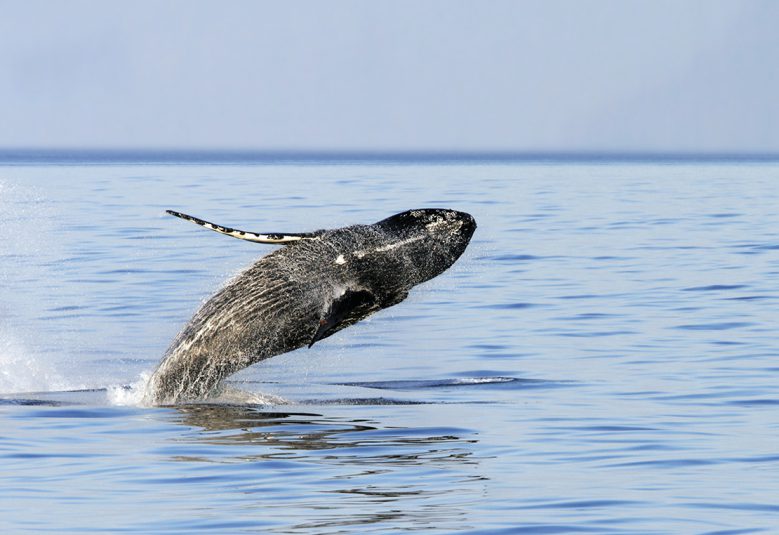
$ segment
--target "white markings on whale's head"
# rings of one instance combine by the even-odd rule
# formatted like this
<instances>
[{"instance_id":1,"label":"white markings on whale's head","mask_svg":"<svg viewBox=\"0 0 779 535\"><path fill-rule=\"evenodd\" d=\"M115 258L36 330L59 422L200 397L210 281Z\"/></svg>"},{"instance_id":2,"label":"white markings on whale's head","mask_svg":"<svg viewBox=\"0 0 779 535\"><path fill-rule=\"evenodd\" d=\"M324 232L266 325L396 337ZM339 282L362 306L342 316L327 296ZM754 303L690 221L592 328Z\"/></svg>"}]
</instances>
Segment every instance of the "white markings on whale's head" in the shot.
<instances>
[{"instance_id":1,"label":"white markings on whale's head","mask_svg":"<svg viewBox=\"0 0 779 535\"><path fill-rule=\"evenodd\" d=\"M467 245L476 228L476 222L470 214L448 209L417 209L399 213L375 224L397 238L382 247L387 251L416 241L431 240L439 242L455 250L459 249L458 257Z\"/></svg>"},{"instance_id":2,"label":"white markings on whale's head","mask_svg":"<svg viewBox=\"0 0 779 535\"><path fill-rule=\"evenodd\" d=\"M406 263L416 267L418 273L415 283L433 278L450 267L465 250L476 228L476 222L470 214L448 209L431 208L410 210L400 213L378 222L375 226L383 232L384 241L370 252L388 253L403 257Z\"/></svg>"},{"instance_id":3,"label":"white markings on whale's head","mask_svg":"<svg viewBox=\"0 0 779 535\"><path fill-rule=\"evenodd\" d=\"M419 209L411 210L397 214L377 223L377 225L399 232L410 232L424 230L432 237L449 239L454 236L471 236L476 227L475 221L470 214L453 210L432 208L433 209Z\"/></svg>"}]
</instances>

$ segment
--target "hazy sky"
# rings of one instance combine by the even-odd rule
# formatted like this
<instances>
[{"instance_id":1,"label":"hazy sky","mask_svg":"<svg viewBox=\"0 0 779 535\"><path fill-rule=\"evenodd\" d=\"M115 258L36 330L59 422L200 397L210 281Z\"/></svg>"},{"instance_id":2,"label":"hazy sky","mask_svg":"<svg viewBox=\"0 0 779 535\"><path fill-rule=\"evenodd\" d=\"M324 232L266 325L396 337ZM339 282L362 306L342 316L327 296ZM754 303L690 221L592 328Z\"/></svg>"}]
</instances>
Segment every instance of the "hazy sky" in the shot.
<instances>
[{"instance_id":1,"label":"hazy sky","mask_svg":"<svg viewBox=\"0 0 779 535\"><path fill-rule=\"evenodd\" d=\"M560 1L239 1L0 1L0 147L84 147L393 150L591 150L779 152L779 2L742 0Z\"/></svg>"}]
</instances>

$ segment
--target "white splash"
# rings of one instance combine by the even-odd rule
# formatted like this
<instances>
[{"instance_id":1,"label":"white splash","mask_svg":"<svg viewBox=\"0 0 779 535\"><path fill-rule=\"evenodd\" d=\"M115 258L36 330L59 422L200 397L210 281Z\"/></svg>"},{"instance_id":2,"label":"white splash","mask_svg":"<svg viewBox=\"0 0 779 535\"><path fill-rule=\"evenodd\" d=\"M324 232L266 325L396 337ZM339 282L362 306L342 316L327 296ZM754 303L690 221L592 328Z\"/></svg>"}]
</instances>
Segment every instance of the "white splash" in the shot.
<instances>
[{"instance_id":1,"label":"white splash","mask_svg":"<svg viewBox=\"0 0 779 535\"><path fill-rule=\"evenodd\" d=\"M22 393L59 391L68 389L62 377L57 373L40 358L28 353L22 345L8 335L0 333L0 393Z\"/></svg>"},{"instance_id":2,"label":"white splash","mask_svg":"<svg viewBox=\"0 0 779 535\"><path fill-rule=\"evenodd\" d=\"M40 305L37 293L29 292L30 280L44 280L46 273L43 265L57 265L57 240L49 240L54 219L50 206L35 188L17 185L0 180L0 252L4 256L0 271L0 392L9 394L60 391L78 387L67 383L56 370L51 360L54 353L46 353L35 348L41 347L40 335L28 331L30 313L28 309ZM47 306L53 306L51 293L47 293ZM60 358L64 351L60 346L57 354Z\"/></svg>"},{"instance_id":3,"label":"white splash","mask_svg":"<svg viewBox=\"0 0 779 535\"><path fill-rule=\"evenodd\" d=\"M141 406L148 382L152 374L149 372L142 372L137 381L128 386L118 385L107 387L107 400L111 405L122 406Z\"/></svg>"},{"instance_id":4,"label":"white splash","mask_svg":"<svg viewBox=\"0 0 779 535\"><path fill-rule=\"evenodd\" d=\"M223 386L220 392L215 396L202 401L200 403L219 404L258 405L279 405L288 404L288 401L281 397L266 393L245 391L231 386ZM134 406L138 407L149 406L144 401L146 391L152 372L142 372L138 380L130 385L116 385L107 387L107 399L109 404L116 406ZM195 400L194 404L199 403Z\"/></svg>"}]
</instances>

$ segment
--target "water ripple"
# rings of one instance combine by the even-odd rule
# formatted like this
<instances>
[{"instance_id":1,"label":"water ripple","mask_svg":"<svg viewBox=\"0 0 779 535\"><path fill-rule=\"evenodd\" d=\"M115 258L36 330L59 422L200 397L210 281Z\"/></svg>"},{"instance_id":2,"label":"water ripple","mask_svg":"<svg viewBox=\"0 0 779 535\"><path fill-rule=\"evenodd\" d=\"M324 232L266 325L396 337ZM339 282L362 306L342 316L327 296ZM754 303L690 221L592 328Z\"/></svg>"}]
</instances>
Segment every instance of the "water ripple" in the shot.
<instances>
[{"instance_id":1,"label":"water ripple","mask_svg":"<svg viewBox=\"0 0 779 535\"><path fill-rule=\"evenodd\" d=\"M739 284L729 285L718 284L716 285L700 286L682 289L682 291L695 292L724 291L734 290L739 289L748 288L748 285Z\"/></svg>"}]
</instances>

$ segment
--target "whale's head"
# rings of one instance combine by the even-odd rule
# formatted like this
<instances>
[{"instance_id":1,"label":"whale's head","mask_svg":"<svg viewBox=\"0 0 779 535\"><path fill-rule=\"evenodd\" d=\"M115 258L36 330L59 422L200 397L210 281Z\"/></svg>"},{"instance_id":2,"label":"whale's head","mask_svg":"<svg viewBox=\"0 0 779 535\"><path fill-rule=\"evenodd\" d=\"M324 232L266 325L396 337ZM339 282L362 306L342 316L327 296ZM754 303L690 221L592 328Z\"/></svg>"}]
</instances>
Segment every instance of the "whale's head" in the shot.
<instances>
[{"instance_id":1,"label":"whale's head","mask_svg":"<svg viewBox=\"0 0 779 535\"><path fill-rule=\"evenodd\" d=\"M398 256L402 257L416 268L417 275L414 279L414 284L428 280L438 275L450 267L462 254L468 245L477 225L473 217L467 213L448 209L426 208L406 211L377 222L375 226L391 237L383 248Z\"/></svg>"}]
</instances>

